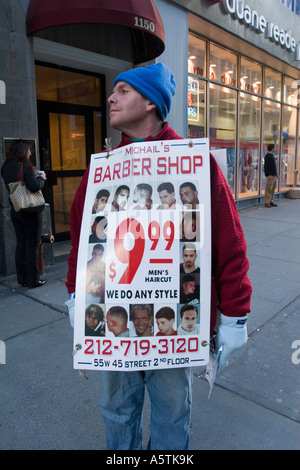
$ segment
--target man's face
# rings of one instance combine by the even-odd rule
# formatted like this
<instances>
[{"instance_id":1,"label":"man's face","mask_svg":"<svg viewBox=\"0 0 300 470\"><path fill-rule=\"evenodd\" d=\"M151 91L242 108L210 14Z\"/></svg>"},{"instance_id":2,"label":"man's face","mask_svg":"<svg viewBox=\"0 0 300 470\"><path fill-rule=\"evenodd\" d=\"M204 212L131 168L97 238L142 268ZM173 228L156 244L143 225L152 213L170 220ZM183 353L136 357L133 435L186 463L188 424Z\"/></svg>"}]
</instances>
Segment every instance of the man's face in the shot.
<instances>
[{"instance_id":1,"label":"man's face","mask_svg":"<svg viewBox=\"0 0 300 470\"><path fill-rule=\"evenodd\" d=\"M191 332L193 329L196 323L197 318L197 314L195 310L188 310L186 311L185 311L181 319L181 325L184 331Z\"/></svg>"},{"instance_id":2,"label":"man's face","mask_svg":"<svg viewBox=\"0 0 300 470\"><path fill-rule=\"evenodd\" d=\"M92 253L92 258L95 264L99 263L102 259L103 255L103 251L99 249L94 249Z\"/></svg>"},{"instance_id":3,"label":"man's face","mask_svg":"<svg viewBox=\"0 0 300 470\"><path fill-rule=\"evenodd\" d=\"M95 314L93 314L89 316L87 315L86 314L85 319L87 326L93 330L96 328L99 322L99 320Z\"/></svg>"},{"instance_id":4,"label":"man's face","mask_svg":"<svg viewBox=\"0 0 300 470\"><path fill-rule=\"evenodd\" d=\"M161 334L166 335L171 334L173 328L174 320L175 319L171 319L169 320L165 318L158 318L160 319L156 319L156 322L159 330Z\"/></svg>"},{"instance_id":5,"label":"man's face","mask_svg":"<svg viewBox=\"0 0 300 470\"><path fill-rule=\"evenodd\" d=\"M150 198L150 192L146 189L135 188L133 196L133 202L140 205L141 206L145 206Z\"/></svg>"},{"instance_id":6,"label":"man's face","mask_svg":"<svg viewBox=\"0 0 300 470\"><path fill-rule=\"evenodd\" d=\"M104 210L105 206L106 206L108 198L106 197L108 196L101 196L100 198L96 200L96 212L98 212Z\"/></svg>"},{"instance_id":7,"label":"man's face","mask_svg":"<svg viewBox=\"0 0 300 470\"><path fill-rule=\"evenodd\" d=\"M188 281L190 282L183 283L183 293L186 295L193 294L195 291L195 281Z\"/></svg>"},{"instance_id":8,"label":"man's face","mask_svg":"<svg viewBox=\"0 0 300 470\"><path fill-rule=\"evenodd\" d=\"M110 104L110 125L115 128L127 133L129 129L132 129L139 124L147 116L147 107L150 101L145 98L130 85L125 82L119 81L116 85L111 95L108 99L108 103Z\"/></svg>"},{"instance_id":9,"label":"man's face","mask_svg":"<svg viewBox=\"0 0 300 470\"><path fill-rule=\"evenodd\" d=\"M116 201L118 205L120 210L124 209L126 207L129 196L129 191L125 189L122 189L118 194Z\"/></svg>"},{"instance_id":10,"label":"man's face","mask_svg":"<svg viewBox=\"0 0 300 470\"><path fill-rule=\"evenodd\" d=\"M188 186L180 189L180 196L181 200L184 205L193 205L197 200L197 191L195 191L189 186Z\"/></svg>"},{"instance_id":11,"label":"man's face","mask_svg":"<svg viewBox=\"0 0 300 470\"><path fill-rule=\"evenodd\" d=\"M162 205L166 206L164 207L168 207L173 206L171 205L175 203L175 196L174 192L170 193L166 190L163 190L159 192L159 197L161 201Z\"/></svg>"},{"instance_id":12,"label":"man's face","mask_svg":"<svg viewBox=\"0 0 300 470\"><path fill-rule=\"evenodd\" d=\"M134 311L133 318L132 320L136 330L137 335L141 335L145 332L146 328L150 326L150 318L146 309L138 309Z\"/></svg>"},{"instance_id":13,"label":"man's face","mask_svg":"<svg viewBox=\"0 0 300 470\"><path fill-rule=\"evenodd\" d=\"M185 266L190 268L190 267L194 266L197 255L194 249L184 249L183 252L183 256L182 254L184 264Z\"/></svg>"}]
</instances>

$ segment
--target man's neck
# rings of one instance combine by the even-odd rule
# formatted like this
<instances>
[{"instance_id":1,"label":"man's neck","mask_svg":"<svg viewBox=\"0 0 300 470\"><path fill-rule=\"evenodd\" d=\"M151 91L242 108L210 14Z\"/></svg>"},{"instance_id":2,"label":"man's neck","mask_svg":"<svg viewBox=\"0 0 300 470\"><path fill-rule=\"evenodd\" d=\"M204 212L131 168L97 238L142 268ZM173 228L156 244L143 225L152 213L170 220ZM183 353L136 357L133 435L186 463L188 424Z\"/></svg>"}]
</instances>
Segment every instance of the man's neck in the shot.
<instances>
[{"instance_id":1,"label":"man's neck","mask_svg":"<svg viewBox=\"0 0 300 470\"><path fill-rule=\"evenodd\" d=\"M142 124L139 126L132 128L123 128L118 130L120 130L131 139L134 140L141 140L146 138L149 136L155 136L161 131L163 123L161 121L157 120L153 121L152 119L152 121L146 122Z\"/></svg>"}]
</instances>

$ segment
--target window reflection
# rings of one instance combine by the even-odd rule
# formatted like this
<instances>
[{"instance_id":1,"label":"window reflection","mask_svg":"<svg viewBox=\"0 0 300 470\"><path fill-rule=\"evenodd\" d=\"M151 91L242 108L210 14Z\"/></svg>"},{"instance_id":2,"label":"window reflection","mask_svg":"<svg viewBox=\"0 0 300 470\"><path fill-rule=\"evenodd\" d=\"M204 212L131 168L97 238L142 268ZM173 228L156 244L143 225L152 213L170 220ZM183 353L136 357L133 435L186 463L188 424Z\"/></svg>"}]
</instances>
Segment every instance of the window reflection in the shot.
<instances>
[{"instance_id":1,"label":"window reflection","mask_svg":"<svg viewBox=\"0 0 300 470\"><path fill-rule=\"evenodd\" d=\"M261 99L249 94L241 93L240 98L240 137L239 160L239 171L238 175L239 195L241 197L248 197L258 194L259 175L258 171L259 167L259 147L260 125L260 115Z\"/></svg>"},{"instance_id":2,"label":"window reflection","mask_svg":"<svg viewBox=\"0 0 300 470\"><path fill-rule=\"evenodd\" d=\"M67 114L49 113L50 136L51 156L51 167L52 171L72 170L84 170L86 167L86 143L85 116Z\"/></svg>"},{"instance_id":3,"label":"window reflection","mask_svg":"<svg viewBox=\"0 0 300 470\"><path fill-rule=\"evenodd\" d=\"M272 70L265 68L264 95L268 98L280 101L281 99L281 74L277 73Z\"/></svg>"},{"instance_id":4,"label":"window reflection","mask_svg":"<svg viewBox=\"0 0 300 470\"><path fill-rule=\"evenodd\" d=\"M211 151L216 154L218 162L222 168L232 192L237 199L264 194L265 178L263 167L268 143L275 143L275 158L277 158L280 189L287 191L294 183L294 166L300 167L300 151L296 160L296 138L300 149L300 118L297 133L297 116L299 112L300 81L277 72L240 55L238 68L238 56L214 44L210 43L189 34L189 53L188 70L189 74L188 107L188 137L209 137ZM239 136L237 136L237 115L238 117ZM206 47L210 54L206 58ZM196 76L201 74L202 80Z\"/></svg>"},{"instance_id":5,"label":"window reflection","mask_svg":"<svg viewBox=\"0 0 300 470\"><path fill-rule=\"evenodd\" d=\"M188 69L188 73L197 75L202 76L206 76L205 69L205 60L206 42L198 38L191 34L189 34L189 46Z\"/></svg>"},{"instance_id":6,"label":"window reflection","mask_svg":"<svg viewBox=\"0 0 300 470\"><path fill-rule=\"evenodd\" d=\"M236 80L237 62L237 56L230 52L212 44L210 46L209 76L210 79L220 82L226 85L236 86L237 82Z\"/></svg>"},{"instance_id":7,"label":"window reflection","mask_svg":"<svg viewBox=\"0 0 300 470\"><path fill-rule=\"evenodd\" d=\"M289 106L283 106L282 138L282 151L281 168L280 185L282 190L287 189L293 186L294 175L295 161L296 132L296 125L297 109Z\"/></svg>"},{"instance_id":8,"label":"window reflection","mask_svg":"<svg viewBox=\"0 0 300 470\"><path fill-rule=\"evenodd\" d=\"M70 215L71 207L74 196L81 181L81 177L69 177L63 178L57 178L57 185L53 186L54 215L55 233L59 233L66 232L70 230Z\"/></svg>"},{"instance_id":9,"label":"window reflection","mask_svg":"<svg viewBox=\"0 0 300 470\"><path fill-rule=\"evenodd\" d=\"M298 129L298 149L297 156L298 154L297 162L297 166L298 172L295 179L295 185L299 185L300 181L300 161L300 150L299 152L300 146L300 113L299 109L297 110L298 114L298 124L299 122Z\"/></svg>"},{"instance_id":10,"label":"window reflection","mask_svg":"<svg viewBox=\"0 0 300 470\"><path fill-rule=\"evenodd\" d=\"M35 66L36 81L36 94L38 100L42 100L75 104L79 104L83 105L96 107L101 105L100 78L81 73L38 65Z\"/></svg>"},{"instance_id":11,"label":"window reflection","mask_svg":"<svg viewBox=\"0 0 300 470\"><path fill-rule=\"evenodd\" d=\"M241 58L240 81L240 89L251 92L257 94L262 94L262 67L259 65L247 59Z\"/></svg>"},{"instance_id":12,"label":"window reflection","mask_svg":"<svg viewBox=\"0 0 300 470\"><path fill-rule=\"evenodd\" d=\"M189 76L188 79L188 115L189 133L189 137L194 138L201 138L205 136L205 91L206 87L206 83L193 77Z\"/></svg>"},{"instance_id":13,"label":"window reflection","mask_svg":"<svg viewBox=\"0 0 300 470\"><path fill-rule=\"evenodd\" d=\"M234 192L234 179L235 157L236 116L237 91L214 84L210 84L210 140L210 146L212 153L216 158L224 173L224 167L225 169L225 176L232 192ZM216 152L213 150L219 150ZM220 151L221 148L223 152Z\"/></svg>"},{"instance_id":14,"label":"window reflection","mask_svg":"<svg viewBox=\"0 0 300 470\"><path fill-rule=\"evenodd\" d=\"M292 78L288 77L284 77L283 94L283 100L284 102L294 106L297 106L299 98L299 90L298 88L300 83L299 80L295 80Z\"/></svg>"},{"instance_id":15,"label":"window reflection","mask_svg":"<svg viewBox=\"0 0 300 470\"><path fill-rule=\"evenodd\" d=\"M275 152L274 154L276 162L278 173L278 152L280 140L280 104L269 100L265 100L264 104L263 117L264 123L263 130L264 128L263 141L263 154L261 170L261 185L262 193L264 194L266 180L264 172L264 157L267 152L267 148L269 144L275 144Z\"/></svg>"},{"instance_id":16,"label":"window reflection","mask_svg":"<svg viewBox=\"0 0 300 470\"><path fill-rule=\"evenodd\" d=\"M103 150L102 143L102 131L101 133L102 127L101 123L102 119L102 113L99 111L93 111L94 137L94 152L97 153L101 152Z\"/></svg>"}]
</instances>

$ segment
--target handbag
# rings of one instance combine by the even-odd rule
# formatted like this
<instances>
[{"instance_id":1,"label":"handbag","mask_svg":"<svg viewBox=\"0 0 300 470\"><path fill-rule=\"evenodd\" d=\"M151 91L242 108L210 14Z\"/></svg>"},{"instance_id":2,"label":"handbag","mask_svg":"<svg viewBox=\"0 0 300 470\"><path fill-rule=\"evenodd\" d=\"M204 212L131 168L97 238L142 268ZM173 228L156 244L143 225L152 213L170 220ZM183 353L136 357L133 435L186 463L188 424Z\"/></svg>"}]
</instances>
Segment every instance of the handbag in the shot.
<instances>
[{"instance_id":1,"label":"handbag","mask_svg":"<svg viewBox=\"0 0 300 470\"><path fill-rule=\"evenodd\" d=\"M20 165L18 171L18 182L13 182L8 184L10 194L9 196L15 211L18 212L40 212L44 210L45 205L45 201L41 189L36 192L31 192L26 185L25 181L23 179L23 163L20 170Z\"/></svg>"}]
</instances>

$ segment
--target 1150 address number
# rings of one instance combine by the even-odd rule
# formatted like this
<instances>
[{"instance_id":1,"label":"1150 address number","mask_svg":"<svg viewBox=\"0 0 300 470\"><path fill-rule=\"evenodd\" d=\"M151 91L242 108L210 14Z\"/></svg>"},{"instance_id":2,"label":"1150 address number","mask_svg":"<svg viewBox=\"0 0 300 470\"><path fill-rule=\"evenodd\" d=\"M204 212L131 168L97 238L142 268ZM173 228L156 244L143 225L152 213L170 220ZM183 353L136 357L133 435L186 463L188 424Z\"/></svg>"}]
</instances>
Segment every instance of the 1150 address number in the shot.
<instances>
[{"instance_id":1,"label":"1150 address number","mask_svg":"<svg viewBox=\"0 0 300 470\"><path fill-rule=\"evenodd\" d=\"M134 17L134 25L143 29L153 32L155 31L155 27L154 23L144 18L135 16L137 17Z\"/></svg>"}]
</instances>

